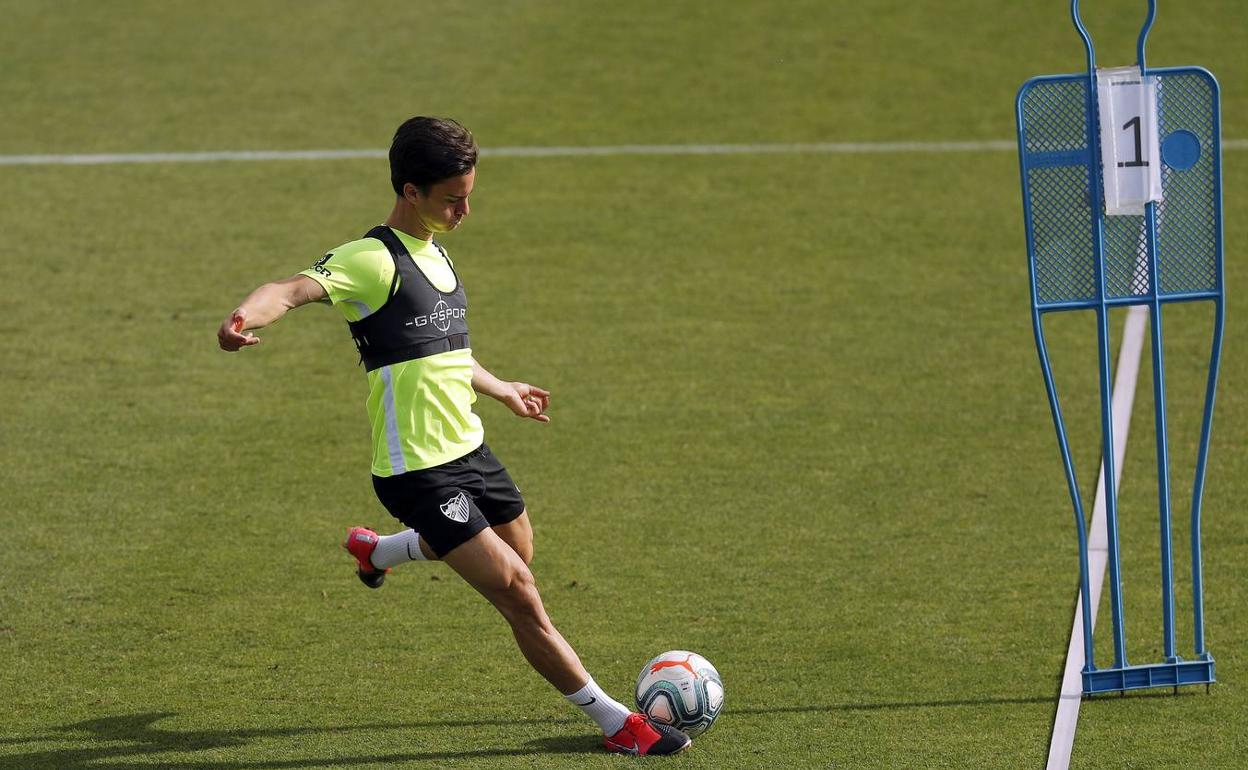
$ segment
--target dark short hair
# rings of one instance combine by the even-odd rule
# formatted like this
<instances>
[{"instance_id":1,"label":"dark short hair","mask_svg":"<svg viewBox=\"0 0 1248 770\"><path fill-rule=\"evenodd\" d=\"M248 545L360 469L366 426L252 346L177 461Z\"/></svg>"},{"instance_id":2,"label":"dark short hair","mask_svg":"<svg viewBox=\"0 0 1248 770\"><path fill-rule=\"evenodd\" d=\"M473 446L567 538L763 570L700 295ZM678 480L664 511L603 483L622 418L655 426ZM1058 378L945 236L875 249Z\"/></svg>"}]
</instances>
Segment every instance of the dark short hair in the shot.
<instances>
[{"instance_id":1,"label":"dark short hair","mask_svg":"<svg viewBox=\"0 0 1248 770\"><path fill-rule=\"evenodd\" d=\"M475 167L478 155L478 148L470 131L452 119L417 116L406 120L396 131L389 153L392 185L396 194L401 196L405 183L411 183L427 195L431 186L441 181L466 174Z\"/></svg>"}]
</instances>

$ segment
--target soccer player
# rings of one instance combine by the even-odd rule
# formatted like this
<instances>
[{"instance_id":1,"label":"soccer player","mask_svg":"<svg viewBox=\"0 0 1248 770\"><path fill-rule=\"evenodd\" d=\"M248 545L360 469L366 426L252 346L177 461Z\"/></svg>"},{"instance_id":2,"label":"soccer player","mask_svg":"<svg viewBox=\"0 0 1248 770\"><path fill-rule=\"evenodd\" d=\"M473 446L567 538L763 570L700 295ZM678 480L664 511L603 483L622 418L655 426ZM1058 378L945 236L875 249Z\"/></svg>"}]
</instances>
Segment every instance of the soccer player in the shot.
<instances>
[{"instance_id":1,"label":"soccer player","mask_svg":"<svg viewBox=\"0 0 1248 770\"><path fill-rule=\"evenodd\" d=\"M599 688L547 615L528 566L532 555L532 532L525 503L503 465L485 444L481 422L471 409L478 392L499 400L518 416L546 424L550 393L527 383L500 380L477 362L471 351L467 321L468 309L463 285L447 253L432 237L455 230L468 214L476 174L477 146L470 132L453 120L414 116L398 128L388 155L396 201L387 219L360 239L336 247L300 274L260 286L224 319L217 333L221 349L232 352L261 342L251 331L273 324L290 310L312 302L328 302L342 311L358 349L369 383L367 410L372 427L374 491L385 508L408 528L383 538L362 526L350 530L344 546L357 561L357 575L370 588L380 587L391 568L412 560L441 559L494 605L510 626L522 654L542 676L602 727L606 748L619 753L660 755L680 752L691 742L683 733L630 711Z\"/></svg>"}]
</instances>

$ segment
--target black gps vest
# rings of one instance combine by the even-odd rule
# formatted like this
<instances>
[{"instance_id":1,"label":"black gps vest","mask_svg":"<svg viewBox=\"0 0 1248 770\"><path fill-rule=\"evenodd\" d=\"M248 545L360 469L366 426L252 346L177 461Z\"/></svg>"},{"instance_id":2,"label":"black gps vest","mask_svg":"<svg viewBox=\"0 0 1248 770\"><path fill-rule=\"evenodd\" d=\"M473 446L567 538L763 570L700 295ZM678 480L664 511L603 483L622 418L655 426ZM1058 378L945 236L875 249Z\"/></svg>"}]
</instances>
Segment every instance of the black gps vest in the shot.
<instances>
[{"instance_id":1,"label":"black gps vest","mask_svg":"<svg viewBox=\"0 0 1248 770\"><path fill-rule=\"evenodd\" d=\"M466 319L466 296L461 282L451 266L456 282L454 290L446 295L435 287L415 263L402 241L387 227L383 225L371 229L364 237L377 239L386 246L396 267L386 302L375 312L363 319L348 324L366 370L371 371L384 366L470 347ZM445 259L447 254L435 243Z\"/></svg>"}]
</instances>

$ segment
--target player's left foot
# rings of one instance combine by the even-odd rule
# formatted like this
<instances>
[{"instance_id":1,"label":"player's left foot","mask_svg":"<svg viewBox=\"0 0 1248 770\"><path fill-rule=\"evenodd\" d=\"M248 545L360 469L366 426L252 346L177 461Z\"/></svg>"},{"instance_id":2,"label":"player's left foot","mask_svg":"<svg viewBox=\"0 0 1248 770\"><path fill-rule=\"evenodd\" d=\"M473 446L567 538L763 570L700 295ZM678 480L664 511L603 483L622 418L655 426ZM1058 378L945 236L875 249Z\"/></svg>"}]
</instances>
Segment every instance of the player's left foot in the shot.
<instances>
[{"instance_id":1,"label":"player's left foot","mask_svg":"<svg viewBox=\"0 0 1248 770\"><path fill-rule=\"evenodd\" d=\"M607 749L616 753L639 755L667 755L679 753L687 748L692 742L688 736L672 727L658 723L643 714L633 713L627 717L623 728L613 735L604 737L604 743Z\"/></svg>"},{"instance_id":2,"label":"player's left foot","mask_svg":"<svg viewBox=\"0 0 1248 770\"><path fill-rule=\"evenodd\" d=\"M374 589L381 586L389 569L378 569L372 565L371 556L377 546L379 538L375 532L363 527L354 527L349 532L343 546L358 562L357 574L360 580L368 587Z\"/></svg>"}]
</instances>

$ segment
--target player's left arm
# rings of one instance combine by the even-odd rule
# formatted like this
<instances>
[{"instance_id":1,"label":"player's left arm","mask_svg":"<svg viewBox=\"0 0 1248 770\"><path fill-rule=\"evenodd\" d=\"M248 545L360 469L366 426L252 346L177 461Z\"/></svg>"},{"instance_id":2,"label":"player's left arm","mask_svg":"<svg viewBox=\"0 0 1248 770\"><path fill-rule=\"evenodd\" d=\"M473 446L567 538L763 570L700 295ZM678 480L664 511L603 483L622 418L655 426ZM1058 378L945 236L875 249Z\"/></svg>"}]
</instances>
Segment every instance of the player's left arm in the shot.
<instances>
[{"instance_id":1,"label":"player's left arm","mask_svg":"<svg viewBox=\"0 0 1248 770\"><path fill-rule=\"evenodd\" d=\"M549 404L550 393L544 389L522 382L511 382L501 380L484 368L474 357L473 364L472 386L477 392L494 398L505 405L518 416L530 418L547 424L551 420L545 412Z\"/></svg>"}]
</instances>

